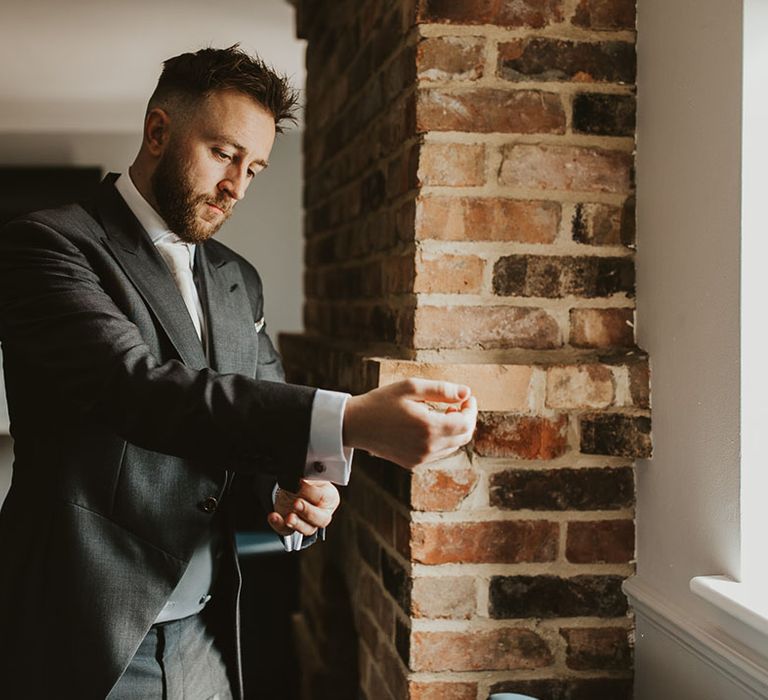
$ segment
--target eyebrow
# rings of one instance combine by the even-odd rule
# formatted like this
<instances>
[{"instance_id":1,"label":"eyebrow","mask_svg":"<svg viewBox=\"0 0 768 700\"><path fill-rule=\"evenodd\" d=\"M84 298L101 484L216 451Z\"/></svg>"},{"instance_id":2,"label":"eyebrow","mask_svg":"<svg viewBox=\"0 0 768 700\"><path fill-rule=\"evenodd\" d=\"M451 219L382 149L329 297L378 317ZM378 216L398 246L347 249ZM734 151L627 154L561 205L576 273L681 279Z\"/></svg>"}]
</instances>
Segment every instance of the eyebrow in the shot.
<instances>
[{"instance_id":1,"label":"eyebrow","mask_svg":"<svg viewBox=\"0 0 768 700\"><path fill-rule=\"evenodd\" d=\"M243 146L233 139L226 136L221 136L213 138L214 140L233 147L236 151L245 152L247 149ZM269 166L268 162L262 159L254 159L251 164L255 163L265 169Z\"/></svg>"}]
</instances>

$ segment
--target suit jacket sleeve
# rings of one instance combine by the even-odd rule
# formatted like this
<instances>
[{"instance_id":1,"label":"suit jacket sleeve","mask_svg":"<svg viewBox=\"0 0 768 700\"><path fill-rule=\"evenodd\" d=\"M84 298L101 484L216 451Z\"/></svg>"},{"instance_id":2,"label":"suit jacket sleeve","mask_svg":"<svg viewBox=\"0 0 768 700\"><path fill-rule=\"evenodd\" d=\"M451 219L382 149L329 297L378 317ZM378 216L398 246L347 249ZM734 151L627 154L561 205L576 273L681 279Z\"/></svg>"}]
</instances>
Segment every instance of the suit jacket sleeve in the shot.
<instances>
[{"instance_id":1,"label":"suit jacket sleeve","mask_svg":"<svg viewBox=\"0 0 768 700\"><path fill-rule=\"evenodd\" d=\"M195 370L176 360L160 362L147 347L136 325L129 320L106 290L98 256L50 225L34 220L21 220L6 226L0 233L0 338L5 352L26 358L24 364L43 374L58 402L86 418L106 424L124 439L140 447L185 458L208 461L225 469L247 472L268 471L282 480L294 482L303 474L314 389L284 384L277 354L269 341L260 350L266 380L235 374L219 374L209 368Z\"/></svg>"}]
</instances>

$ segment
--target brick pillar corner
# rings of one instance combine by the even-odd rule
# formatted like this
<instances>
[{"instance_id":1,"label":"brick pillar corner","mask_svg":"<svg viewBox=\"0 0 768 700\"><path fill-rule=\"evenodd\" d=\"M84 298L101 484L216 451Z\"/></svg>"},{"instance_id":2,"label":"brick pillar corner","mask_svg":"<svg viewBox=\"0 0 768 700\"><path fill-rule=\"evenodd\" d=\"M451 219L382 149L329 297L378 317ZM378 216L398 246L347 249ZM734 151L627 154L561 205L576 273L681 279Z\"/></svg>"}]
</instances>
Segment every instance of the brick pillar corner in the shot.
<instances>
[{"instance_id":1,"label":"brick pillar corner","mask_svg":"<svg viewBox=\"0 0 768 700\"><path fill-rule=\"evenodd\" d=\"M363 453L356 454L352 480L326 542L303 555L302 612L295 623L302 650L305 698L412 700L485 700L490 692L515 691L544 698L631 698L633 619L620 585L634 570L634 459L651 455L648 357L634 343L635 2L586 0L526 0L514 3L432 0L299 1L299 31L308 40L305 154L306 332L280 338L291 380L357 392L413 376L447 379L472 385L481 409L473 444L446 460L410 472Z\"/></svg>"}]
</instances>

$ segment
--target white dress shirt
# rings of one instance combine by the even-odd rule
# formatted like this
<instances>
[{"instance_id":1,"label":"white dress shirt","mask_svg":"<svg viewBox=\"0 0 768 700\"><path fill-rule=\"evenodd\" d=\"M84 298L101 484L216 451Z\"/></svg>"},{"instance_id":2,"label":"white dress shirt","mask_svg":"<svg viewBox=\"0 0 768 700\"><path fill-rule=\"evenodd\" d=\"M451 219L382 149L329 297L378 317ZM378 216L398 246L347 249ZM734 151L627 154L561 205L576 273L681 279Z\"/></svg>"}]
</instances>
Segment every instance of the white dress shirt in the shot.
<instances>
[{"instance_id":1,"label":"white dress shirt","mask_svg":"<svg viewBox=\"0 0 768 700\"><path fill-rule=\"evenodd\" d=\"M350 394L318 389L313 400L309 441L304 472L305 479L330 481L339 485L347 485L350 477L353 449L344 447L342 436L344 409ZM162 218L136 188L130 176L123 174L115 181L116 188L155 246L161 241L170 237L179 240ZM284 537L284 544L288 552L301 549L302 539L301 533L296 532L291 536ZM201 300L195 292L195 306L203 338L207 337L205 319ZM195 245L188 244L193 267ZM263 326L263 319L256 323L259 332Z\"/></svg>"}]
</instances>

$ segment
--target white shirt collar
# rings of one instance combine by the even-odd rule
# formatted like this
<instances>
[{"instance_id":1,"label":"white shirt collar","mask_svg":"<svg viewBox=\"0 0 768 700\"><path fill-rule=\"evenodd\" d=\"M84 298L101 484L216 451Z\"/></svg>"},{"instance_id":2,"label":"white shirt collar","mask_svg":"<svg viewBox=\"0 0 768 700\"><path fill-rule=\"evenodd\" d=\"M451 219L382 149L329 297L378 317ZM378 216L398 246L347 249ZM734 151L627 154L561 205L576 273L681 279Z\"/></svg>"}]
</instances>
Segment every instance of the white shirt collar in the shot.
<instances>
[{"instance_id":1,"label":"white shirt collar","mask_svg":"<svg viewBox=\"0 0 768 700\"><path fill-rule=\"evenodd\" d=\"M116 188L134 215L145 230L155 246L161 240L170 236L181 241L176 234L170 231L166 223L162 218L137 189L128 172L118 176L114 184ZM188 244L191 256L194 252L195 244Z\"/></svg>"}]
</instances>

